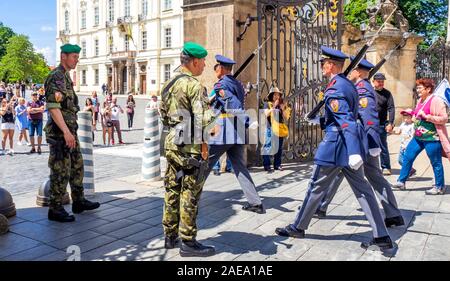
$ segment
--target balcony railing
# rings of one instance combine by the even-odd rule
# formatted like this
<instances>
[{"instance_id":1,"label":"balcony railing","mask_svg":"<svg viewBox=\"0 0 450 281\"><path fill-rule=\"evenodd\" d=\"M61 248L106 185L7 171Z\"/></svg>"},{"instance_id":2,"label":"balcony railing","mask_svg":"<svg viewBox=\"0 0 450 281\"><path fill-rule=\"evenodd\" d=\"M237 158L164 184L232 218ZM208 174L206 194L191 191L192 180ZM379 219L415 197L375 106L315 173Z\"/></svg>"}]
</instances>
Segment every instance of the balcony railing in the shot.
<instances>
[{"instance_id":1,"label":"balcony railing","mask_svg":"<svg viewBox=\"0 0 450 281\"><path fill-rule=\"evenodd\" d=\"M147 16L143 14L139 14L138 17L138 21L142 21L146 19L147 17Z\"/></svg>"},{"instance_id":2,"label":"balcony railing","mask_svg":"<svg viewBox=\"0 0 450 281\"><path fill-rule=\"evenodd\" d=\"M59 34L60 36L61 37L70 35L70 30L60 30Z\"/></svg>"},{"instance_id":3,"label":"balcony railing","mask_svg":"<svg viewBox=\"0 0 450 281\"><path fill-rule=\"evenodd\" d=\"M110 57L112 60L127 59L134 59L136 56L136 51L118 51L120 52L115 52L111 53Z\"/></svg>"}]
</instances>

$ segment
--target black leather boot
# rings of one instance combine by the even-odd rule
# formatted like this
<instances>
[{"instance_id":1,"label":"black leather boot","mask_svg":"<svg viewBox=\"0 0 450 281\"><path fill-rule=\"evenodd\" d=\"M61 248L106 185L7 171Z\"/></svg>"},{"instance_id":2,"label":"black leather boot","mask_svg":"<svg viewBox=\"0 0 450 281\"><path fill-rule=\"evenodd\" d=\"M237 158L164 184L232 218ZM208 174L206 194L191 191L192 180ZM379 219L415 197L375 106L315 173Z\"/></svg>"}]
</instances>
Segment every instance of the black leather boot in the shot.
<instances>
[{"instance_id":1,"label":"black leather boot","mask_svg":"<svg viewBox=\"0 0 450 281\"><path fill-rule=\"evenodd\" d=\"M361 245L362 248L367 249L372 246L376 246L380 248L380 250L389 250L394 248L393 242L389 236L382 236L384 237L373 238L373 240L369 242L362 242Z\"/></svg>"},{"instance_id":2,"label":"black leather boot","mask_svg":"<svg viewBox=\"0 0 450 281\"><path fill-rule=\"evenodd\" d=\"M200 257L204 257L211 256L215 254L215 248L211 246L207 246L203 245L197 241L195 240L191 240L193 241L182 241L182 243L180 249L180 256L185 257L193 257L197 256Z\"/></svg>"},{"instance_id":3,"label":"black leather boot","mask_svg":"<svg viewBox=\"0 0 450 281\"><path fill-rule=\"evenodd\" d=\"M246 203L242 208L243 210L248 211L254 212L259 214L263 214L265 213L264 208L262 204L258 205L251 205L250 203Z\"/></svg>"},{"instance_id":4,"label":"black leather boot","mask_svg":"<svg viewBox=\"0 0 450 281\"><path fill-rule=\"evenodd\" d=\"M52 221L63 222L61 223L69 222L73 222L75 221L75 217L73 215L69 215L64 208L65 207L59 206L57 207L50 207L48 213L48 219Z\"/></svg>"},{"instance_id":5,"label":"black leather boot","mask_svg":"<svg viewBox=\"0 0 450 281\"><path fill-rule=\"evenodd\" d=\"M394 226L403 226L405 224L402 216L396 216L398 217L386 218L385 220L385 224L387 228Z\"/></svg>"},{"instance_id":6,"label":"black leather boot","mask_svg":"<svg viewBox=\"0 0 450 281\"><path fill-rule=\"evenodd\" d=\"M178 243L179 240L177 236L166 236L165 239L165 243L164 245L165 249L174 249Z\"/></svg>"},{"instance_id":7,"label":"black leather boot","mask_svg":"<svg viewBox=\"0 0 450 281\"><path fill-rule=\"evenodd\" d=\"M276 232L277 235L285 237L302 238L306 237L305 236L305 231L300 229L294 228L293 226L289 225L283 228L276 228L275 232Z\"/></svg>"},{"instance_id":8,"label":"black leather boot","mask_svg":"<svg viewBox=\"0 0 450 281\"><path fill-rule=\"evenodd\" d=\"M92 202L88 200L84 199L79 201L74 201L72 205L72 209L73 213L78 214L82 213L84 211L88 210L92 210L96 209L100 207L100 203L96 202Z\"/></svg>"}]
</instances>

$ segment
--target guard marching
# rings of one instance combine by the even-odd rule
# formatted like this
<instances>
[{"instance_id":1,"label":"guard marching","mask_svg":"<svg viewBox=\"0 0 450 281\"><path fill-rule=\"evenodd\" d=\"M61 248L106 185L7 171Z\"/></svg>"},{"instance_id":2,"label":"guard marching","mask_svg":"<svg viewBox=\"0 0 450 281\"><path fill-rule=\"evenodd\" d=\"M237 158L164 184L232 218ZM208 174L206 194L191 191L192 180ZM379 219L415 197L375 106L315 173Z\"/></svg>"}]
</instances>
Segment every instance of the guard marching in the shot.
<instances>
[{"instance_id":1,"label":"guard marching","mask_svg":"<svg viewBox=\"0 0 450 281\"><path fill-rule=\"evenodd\" d=\"M246 128L249 127L249 119L245 113L244 100L245 96L245 92L241 83L231 75L232 69L235 62L228 58L221 55L217 55L215 69L216 76L219 80L214 87L214 91L216 94L216 101L224 105L224 112L218 119L212 136L209 141L210 147L210 156L207 176L216 163L225 152L231 163L233 170L248 201L241 209L254 212L261 214L265 212L260 198L256 190L255 185L245 163L244 157L244 153L246 141Z\"/></svg>"},{"instance_id":2,"label":"guard marching","mask_svg":"<svg viewBox=\"0 0 450 281\"><path fill-rule=\"evenodd\" d=\"M364 174L368 181L374 189L382 204L385 215L385 223L387 227L404 225L404 221L398 208L396 200L390 184L384 177L381 170L379 157L381 150L381 141L379 133L379 120L378 116L376 94L368 78L370 70L375 66L364 58L350 75L350 80L354 80L359 97L359 113L362 124L363 122L368 144L368 153L364 162ZM340 173L332 184L317 211L317 215L321 218L325 217L327 209L344 178L344 174Z\"/></svg>"},{"instance_id":3,"label":"guard marching","mask_svg":"<svg viewBox=\"0 0 450 281\"><path fill-rule=\"evenodd\" d=\"M374 238L370 241L364 242L361 246L366 248L373 245L385 250L394 248L385 225L373 191L369 184L364 178L362 166L366 152L364 127L357 121L358 111L358 94L352 82L347 79L342 73L344 63L348 56L341 52L327 47L322 47L322 57L321 61L323 74L331 80L325 91L325 116L321 118L317 117L309 122L321 125L325 132L324 140L320 143L314 159L315 164L306 197L294 222L286 227L278 228L274 231L281 236L303 238L311 220L319 205L337 175L342 172L348 181L372 229Z\"/></svg>"},{"instance_id":4,"label":"guard marching","mask_svg":"<svg viewBox=\"0 0 450 281\"><path fill-rule=\"evenodd\" d=\"M187 42L183 48L180 58L182 66L181 72L164 85L162 91L162 101L160 107L161 118L164 126L169 127L170 131L165 140L165 154L168 164L164 180L165 194L164 211L162 220L165 236L165 249L172 249L177 245L180 236L182 241L180 249L180 256L209 256L215 254L215 248L201 244L196 240L197 230L196 219L200 197L206 178L206 173L208 169L208 154L206 140L203 139L204 133L215 120L218 113L209 108L205 87L195 78L203 73L207 51L197 43Z\"/></svg>"},{"instance_id":5,"label":"guard marching","mask_svg":"<svg viewBox=\"0 0 450 281\"><path fill-rule=\"evenodd\" d=\"M47 143L49 143L50 153L48 164L50 169L50 183L48 220L62 222L73 222L76 217L67 213L62 204L63 195L65 194L68 183L70 182L72 202L73 200L72 211L77 214L87 210L91 210L99 208L100 204L97 202L91 202L85 199L83 185L84 170L83 161L77 134L78 125L77 122L77 113L80 109L78 103L78 98L73 88L73 84L69 75L69 71L76 68L81 48L76 45L66 44L61 47L61 64L54 70L50 73L45 82L45 95L50 116L45 128Z\"/></svg>"}]
</instances>

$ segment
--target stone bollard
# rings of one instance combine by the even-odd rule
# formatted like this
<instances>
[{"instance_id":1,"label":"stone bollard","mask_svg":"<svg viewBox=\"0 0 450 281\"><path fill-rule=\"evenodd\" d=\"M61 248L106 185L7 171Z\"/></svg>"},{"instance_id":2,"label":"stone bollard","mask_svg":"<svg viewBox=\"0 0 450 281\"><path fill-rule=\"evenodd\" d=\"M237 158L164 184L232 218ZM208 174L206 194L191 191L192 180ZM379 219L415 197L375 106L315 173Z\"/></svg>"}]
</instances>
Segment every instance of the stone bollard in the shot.
<instances>
[{"instance_id":1,"label":"stone bollard","mask_svg":"<svg viewBox=\"0 0 450 281\"><path fill-rule=\"evenodd\" d=\"M0 187L0 214L1 214L8 218L16 215L16 210L15 205L13 201L13 199L11 195L7 190Z\"/></svg>"},{"instance_id":2,"label":"stone bollard","mask_svg":"<svg viewBox=\"0 0 450 281\"><path fill-rule=\"evenodd\" d=\"M4 215L0 214L0 235L6 234L9 230L9 222L8 220Z\"/></svg>"},{"instance_id":3,"label":"stone bollard","mask_svg":"<svg viewBox=\"0 0 450 281\"><path fill-rule=\"evenodd\" d=\"M36 200L36 204L41 207L45 207L49 206L49 195L50 183L50 179L47 179L40 187L38 191L37 199ZM68 192L66 192L63 197L62 203L65 205L70 204L70 198Z\"/></svg>"},{"instance_id":4,"label":"stone bollard","mask_svg":"<svg viewBox=\"0 0 450 281\"><path fill-rule=\"evenodd\" d=\"M142 160L142 179L150 181L158 181L161 179L160 160L160 143L159 120L159 114L157 108L152 106L150 107L148 106L145 111L144 143L144 146Z\"/></svg>"},{"instance_id":5,"label":"stone bollard","mask_svg":"<svg viewBox=\"0 0 450 281\"><path fill-rule=\"evenodd\" d=\"M95 192L94 179L93 151L92 126L92 114L89 112L78 112L78 123L79 127L77 132L80 144L80 147L83 158L84 166L84 176L83 180L84 194L87 196L93 196Z\"/></svg>"}]
</instances>

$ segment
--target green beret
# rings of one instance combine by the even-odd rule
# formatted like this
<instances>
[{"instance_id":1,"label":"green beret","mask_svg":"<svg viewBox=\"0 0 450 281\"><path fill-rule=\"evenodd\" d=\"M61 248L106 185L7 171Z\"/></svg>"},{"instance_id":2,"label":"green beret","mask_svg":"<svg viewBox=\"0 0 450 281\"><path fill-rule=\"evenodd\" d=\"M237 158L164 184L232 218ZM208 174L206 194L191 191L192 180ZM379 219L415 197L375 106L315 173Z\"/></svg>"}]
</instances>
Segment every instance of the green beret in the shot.
<instances>
[{"instance_id":1,"label":"green beret","mask_svg":"<svg viewBox=\"0 0 450 281\"><path fill-rule=\"evenodd\" d=\"M62 44L61 49L60 47L62 53L75 53L79 54L81 50L81 47L77 45L67 44L63 45Z\"/></svg>"},{"instance_id":2,"label":"green beret","mask_svg":"<svg viewBox=\"0 0 450 281\"><path fill-rule=\"evenodd\" d=\"M207 50L202 46L194 42L187 42L184 44L183 51L184 53L190 56L201 59L206 57L208 54Z\"/></svg>"}]
</instances>

